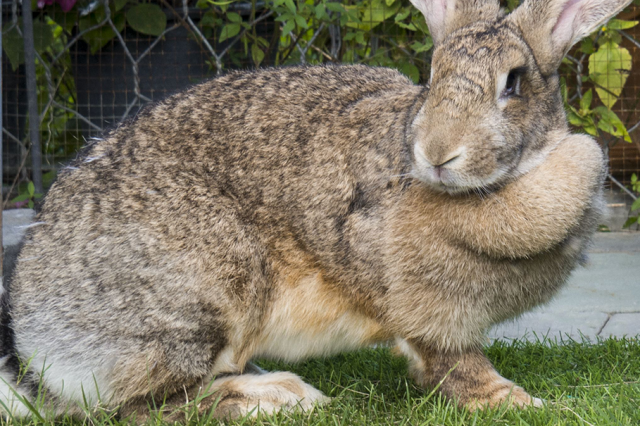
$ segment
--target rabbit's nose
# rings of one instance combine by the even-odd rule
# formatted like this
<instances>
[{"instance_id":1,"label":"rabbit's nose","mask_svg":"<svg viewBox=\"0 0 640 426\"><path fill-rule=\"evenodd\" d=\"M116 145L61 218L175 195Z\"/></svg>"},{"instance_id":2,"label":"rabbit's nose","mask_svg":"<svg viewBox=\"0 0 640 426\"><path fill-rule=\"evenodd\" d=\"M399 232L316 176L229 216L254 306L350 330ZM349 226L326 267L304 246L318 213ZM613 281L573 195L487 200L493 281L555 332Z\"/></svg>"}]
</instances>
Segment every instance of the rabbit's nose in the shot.
<instances>
[{"instance_id":1,"label":"rabbit's nose","mask_svg":"<svg viewBox=\"0 0 640 426\"><path fill-rule=\"evenodd\" d=\"M438 179L442 180L445 175L446 177L446 171L445 166L449 165L453 162L460 157L460 154L456 154L444 161L439 164L433 166L434 168L434 173L437 179Z\"/></svg>"},{"instance_id":2,"label":"rabbit's nose","mask_svg":"<svg viewBox=\"0 0 640 426\"><path fill-rule=\"evenodd\" d=\"M438 164L436 163L435 162L434 166L436 169L440 169L445 166L450 164L460 157L461 153L460 152L456 152L456 153L451 154L448 158Z\"/></svg>"}]
</instances>

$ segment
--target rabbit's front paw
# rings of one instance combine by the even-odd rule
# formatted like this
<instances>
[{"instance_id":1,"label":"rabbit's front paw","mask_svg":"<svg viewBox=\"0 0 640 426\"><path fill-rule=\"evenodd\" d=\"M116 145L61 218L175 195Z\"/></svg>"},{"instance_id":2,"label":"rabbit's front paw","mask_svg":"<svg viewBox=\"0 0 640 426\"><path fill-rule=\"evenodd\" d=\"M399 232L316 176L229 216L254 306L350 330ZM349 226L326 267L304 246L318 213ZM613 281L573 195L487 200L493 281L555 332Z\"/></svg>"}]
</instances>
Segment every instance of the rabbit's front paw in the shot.
<instances>
[{"instance_id":1,"label":"rabbit's front paw","mask_svg":"<svg viewBox=\"0 0 640 426\"><path fill-rule=\"evenodd\" d=\"M505 384L484 397L475 398L463 404L468 410L473 411L480 409L491 408L505 404L511 407L518 408L525 408L529 406L539 408L544 405L543 400L531 396L522 388L510 382L505 380Z\"/></svg>"},{"instance_id":2,"label":"rabbit's front paw","mask_svg":"<svg viewBox=\"0 0 640 426\"><path fill-rule=\"evenodd\" d=\"M512 407L523 408L528 406L541 407L544 403L540 399L531 397L525 390L500 375L481 351L477 349L464 352L450 352L438 350L434 348L413 344L400 339L397 349L409 357L411 373L419 384L429 388L438 387L440 392L471 411L507 404Z\"/></svg>"}]
</instances>

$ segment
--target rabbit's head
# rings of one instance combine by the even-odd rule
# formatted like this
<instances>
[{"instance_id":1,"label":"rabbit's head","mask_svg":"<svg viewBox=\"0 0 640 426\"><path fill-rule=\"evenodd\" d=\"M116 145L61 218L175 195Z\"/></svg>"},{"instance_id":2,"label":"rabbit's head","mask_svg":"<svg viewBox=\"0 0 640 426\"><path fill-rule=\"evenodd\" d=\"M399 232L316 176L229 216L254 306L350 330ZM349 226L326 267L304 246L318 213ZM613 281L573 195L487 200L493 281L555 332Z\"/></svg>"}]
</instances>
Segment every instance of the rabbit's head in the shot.
<instances>
[{"instance_id":1,"label":"rabbit's head","mask_svg":"<svg viewBox=\"0 0 640 426\"><path fill-rule=\"evenodd\" d=\"M414 166L412 175L439 190L455 193L492 189L528 171L540 163L567 129L559 78L557 70L564 56L573 45L596 29L629 4L631 0L526 0L507 17L501 12L498 0L410 0L424 15L435 43L429 96L412 123Z\"/></svg>"}]
</instances>

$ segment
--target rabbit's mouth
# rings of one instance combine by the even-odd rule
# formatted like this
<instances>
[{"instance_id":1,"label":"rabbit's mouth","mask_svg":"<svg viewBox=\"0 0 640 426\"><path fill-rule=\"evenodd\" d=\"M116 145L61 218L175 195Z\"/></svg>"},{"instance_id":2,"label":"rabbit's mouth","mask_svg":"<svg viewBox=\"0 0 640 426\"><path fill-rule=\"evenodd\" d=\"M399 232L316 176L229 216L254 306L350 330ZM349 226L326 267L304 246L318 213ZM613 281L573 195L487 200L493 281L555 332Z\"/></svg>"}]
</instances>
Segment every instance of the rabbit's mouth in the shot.
<instances>
[{"instance_id":1,"label":"rabbit's mouth","mask_svg":"<svg viewBox=\"0 0 640 426\"><path fill-rule=\"evenodd\" d=\"M436 191L451 194L451 195L473 193L486 194L494 191L502 185L504 181L508 180L510 169L506 167L499 167L493 170L488 176L480 177L464 169L468 152L464 149L457 150L449 155L442 161L435 165L430 161L426 157L417 143L414 147L414 156L415 160L411 175L418 180L429 186Z\"/></svg>"}]
</instances>

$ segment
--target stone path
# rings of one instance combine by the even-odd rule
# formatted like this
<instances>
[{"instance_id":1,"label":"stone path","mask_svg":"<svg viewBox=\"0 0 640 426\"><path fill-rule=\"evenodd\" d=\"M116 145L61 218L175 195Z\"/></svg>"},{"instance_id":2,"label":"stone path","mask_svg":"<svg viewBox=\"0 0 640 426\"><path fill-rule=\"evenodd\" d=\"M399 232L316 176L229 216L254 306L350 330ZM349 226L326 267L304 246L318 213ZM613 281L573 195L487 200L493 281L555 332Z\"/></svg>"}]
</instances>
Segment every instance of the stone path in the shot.
<instances>
[{"instance_id":1,"label":"stone path","mask_svg":"<svg viewBox=\"0 0 640 426\"><path fill-rule=\"evenodd\" d=\"M588 267L576 269L568 284L550 304L525 314L517 320L504 323L492 329L489 334L492 339L503 339L526 338L534 340L545 336L552 339L568 338L581 339L583 336L593 341L611 336L621 337L625 336L632 337L640 336L640 232L597 233L593 247L589 253ZM24 233L34 217L33 212L26 210L11 210L3 212L3 238L5 249L5 273L11 271L19 243Z\"/></svg>"},{"instance_id":2,"label":"stone path","mask_svg":"<svg viewBox=\"0 0 640 426\"><path fill-rule=\"evenodd\" d=\"M547 305L525 314L519 319L501 324L490 331L489 337L510 339L525 337L532 341L545 336L554 339L570 337L578 340L584 337L594 341L599 337L622 336L635 337L640 335L640 232L596 233L594 244L589 253L589 261L587 266L574 271L567 286Z\"/></svg>"}]
</instances>

